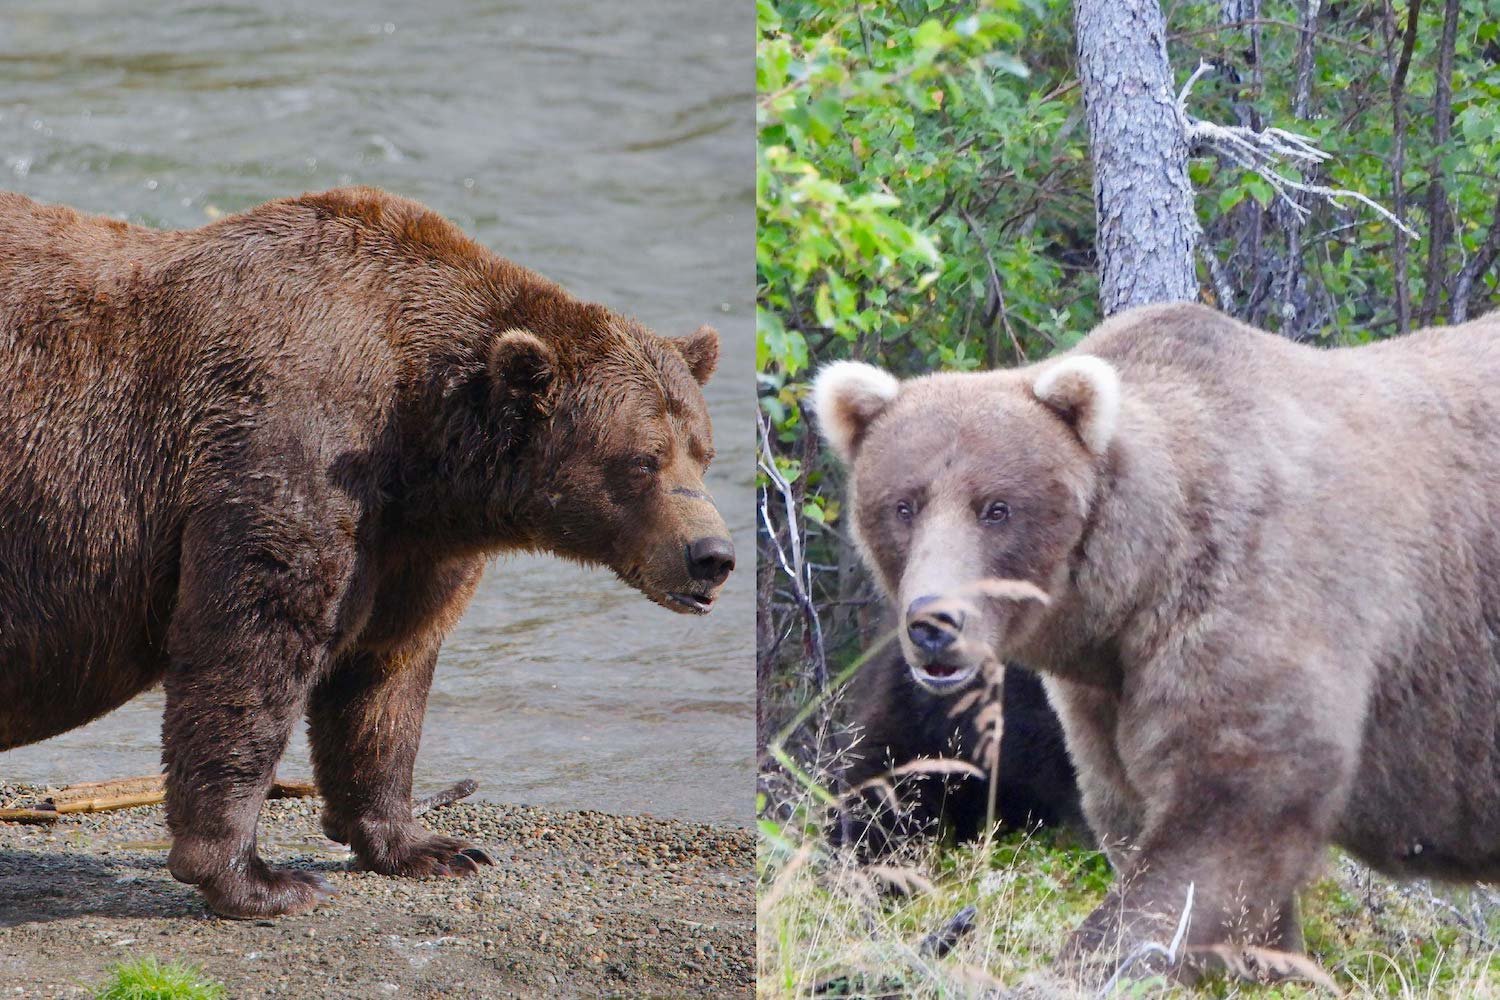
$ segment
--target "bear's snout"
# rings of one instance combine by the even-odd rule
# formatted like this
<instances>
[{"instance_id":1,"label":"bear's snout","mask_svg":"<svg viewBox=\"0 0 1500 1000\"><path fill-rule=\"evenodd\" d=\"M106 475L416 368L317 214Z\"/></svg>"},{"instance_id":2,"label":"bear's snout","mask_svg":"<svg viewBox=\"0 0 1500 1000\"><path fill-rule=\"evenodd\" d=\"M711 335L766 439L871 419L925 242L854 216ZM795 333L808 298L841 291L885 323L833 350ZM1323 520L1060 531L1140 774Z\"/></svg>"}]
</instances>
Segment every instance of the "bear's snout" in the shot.
<instances>
[{"instance_id":1,"label":"bear's snout","mask_svg":"<svg viewBox=\"0 0 1500 1000\"><path fill-rule=\"evenodd\" d=\"M694 580L717 586L723 583L735 567L735 551L732 541L725 537L710 536L696 540L688 545L686 554L689 574Z\"/></svg>"},{"instance_id":2,"label":"bear's snout","mask_svg":"<svg viewBox=\"0 0 1500 1000\"><path fill-rule=\"evenodd\" d=\"M906 618L908 635L916 648L929 656L936 656L954 644L962 630L966 615L963 609L955 606L950 602L944 602L934 595L927 595L913 600L907 610Z\"/></svg>"}]
</instances>

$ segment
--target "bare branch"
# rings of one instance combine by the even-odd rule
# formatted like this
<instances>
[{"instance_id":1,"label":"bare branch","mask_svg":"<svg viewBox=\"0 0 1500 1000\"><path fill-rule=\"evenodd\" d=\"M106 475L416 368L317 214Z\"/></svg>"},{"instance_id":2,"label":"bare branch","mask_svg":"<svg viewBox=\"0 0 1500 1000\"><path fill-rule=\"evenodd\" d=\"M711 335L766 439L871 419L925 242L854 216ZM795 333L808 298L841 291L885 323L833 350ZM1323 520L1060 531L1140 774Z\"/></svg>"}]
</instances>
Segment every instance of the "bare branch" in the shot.
<instances>
[{"instance_id":1,"label":"bare branch","mask_svg":"<svg viewBox=\"0 0 1500 1000\"><path fill-rule=\"evenodd\" d=\"M1466 262L1459 273L1449 307L1450 323L1462 323L1468 318L1473 285L1478 278L1485 274L1500 256L1500 198L1497 198L1490 229L1475 255Z\"/></svg>"},{"instance_id":2,"label":"bare branch","mask_svg":"<svg viewBox=\"0 0 1500 1000\"><path fill-rule=\"evenodd\" d=\"M1417 28L1422 0L1410 0L1400 54L1391 79L1390 90L1393 121L1391 171L1394 209L1403 216L1406 210L1404 177L1406 120L1405 105L1405 83L1415 46ZM1410 330L1411 318L1408 253L1404 233L1398 232L1394 239L1393 252L1395 267L1396 312L1399 332L1404 334ZM1387 49L1395 32L1395 16L1390 0L1386 0Z\"/></svg>"},{"instance_id":3,"label":"bare branch","mask_svg":"<svg viewBox=\"0 0 1500 1000\"><path fill-rule=\"evenodd\" d=\"M783 545L771 516L768 490L762 490L759 511L769 543L780 567L790 582L794 598L801 612L811 648L815 680L820 690L826 688L828 680L826 658L820 621L811 596L811 572L805 561L799 527L800 521L793 492L790 485L776 466L770 447L770 429L763 413L757 413L761 455L757 464L781 499L787 531L787 545Z\"/></svg>"},{"instance_id":4,"label":"bare branch","mask_svg":"<svg viewBox=\"0 0 1500 1000\"><path fill-rule=\"evenodd\" d=\"M1457 28L1460 13L1458 0L1446 0L1443 27L1439 45L1433 108L1433 149L1427 193L1428 230L1430 236L1422 302L1418 315L1420 326L1430 325L1437 315L1447 267L1446 252L1449 233L1449 211L1446 188L1447 178L1443 163L1451 137L1452 119L1453 67Z\"/></svg>"},{"instance_id":5,"label":"bare branch","mask_svg":"<svg viewBox=\"0 0 1500 1000\"><path fill-rule=\"evenodd\" d=\"M1418 233L1394 214L1361 192L1305 182L1286 175L1275 168L1286 161L1317 166L1329 160L1331 155L1315 147L1308 137L1275 127L1256 130L1244 127L1221 125L1193 118L1187 111L1187 101L1193 85L1213 65L1201 62L1179 93L1178 108L1190 149L1196 153L1208 152L1256 174L1266 181L1300 221L1305 221L1312 213L1293 196L1297 193L1318 197L1343 210L1345 199L1352 199L1370 208L1413 239L1420 239Z\"/></svg>"}]
</instances>

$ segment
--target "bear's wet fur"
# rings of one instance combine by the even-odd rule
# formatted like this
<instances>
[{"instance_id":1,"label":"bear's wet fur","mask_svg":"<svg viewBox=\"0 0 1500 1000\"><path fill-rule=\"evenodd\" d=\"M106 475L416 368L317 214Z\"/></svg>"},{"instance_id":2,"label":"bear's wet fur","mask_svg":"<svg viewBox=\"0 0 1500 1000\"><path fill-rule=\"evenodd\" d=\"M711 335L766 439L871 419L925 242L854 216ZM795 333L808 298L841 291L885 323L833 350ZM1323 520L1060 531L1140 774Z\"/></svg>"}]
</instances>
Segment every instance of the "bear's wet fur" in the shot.
<instances>
[{"instance_id":1,"label":"bear's wet fur","mask_svg":"<svg viewBox=\"0 0 1500 1000\"><path fill-rule=\"evenodd\" d=\"M157 231L0 194L0 751L86 723L159 681L165 686L164 750L173 875L200 887L213 910L242 918L305 911L328 893L314 872L269 869L255 853L256 815L297 716L307 715L327 834L350 845L363 866L389 875L468 874L490 859L474 844L428 833L410 815L411 772L437 652L495 552L533 549L608 568L657 603L683 613L707 612L734 563L726 529L702 485L713 442L702 390L719 357L713 329L669 340L488 251L424 206L371 188L348 188L272 202L194 230Z\"/></svg>"},{"instance_id":2,"label":"bear's wet fur","mask_svg":"<svg viewBox=\"0 0 1500 1000\"><path fill-rule=\"evenodd\" d=\"M1081 926L1064 954L1097 971L1147 941L1168 942L1192 899L1188 948L1257 947L1301 951L1295 898L1334 843L1392 876L1500 881L1500 460L1500 314L1363 346L1323 349L1279 339L1196 304L1135 308L1108 320L1068 353L1009 371L935 374L900 382L881 370L845 361L823 370L813 392L824 436L851 468L848 518L863 556L904 618L900 643L920 685L947 691L991 658L1012 659L1040 672L1063 725L1088 821L1119 874L1109 897Z\"/></svg>"},{"instance_id":3,"label":"bear's wet fur","mask_svg":"<svg viewBox=\"0 0 1500 1000\"><path fill-rule=\"evenodd\" d=\"M898 647L893 643L873 657L850 681L839 715L850 731L840 759L843 787L852 789L911 762L944 758L988 766L973 759L982 737L976 722L981 703L959 705L965 695L983 687L978 677L950 696L931 693L915 681ZM1006 668L1002 685L1003 722L995 812L1001 829L1068 828L1086 834L1073 766L1068 756L1060 722L1049 705L1040 679L1034 673L1013 665ZM858 796L859 805L831 824L831 839L854 847L862 857L881 858L915 838L935 836L961 843L983 837L989 817L989 778L966 775L913 775L896 781L899 809L881 792L873 789Z\"/></svg>"}]
</instances>

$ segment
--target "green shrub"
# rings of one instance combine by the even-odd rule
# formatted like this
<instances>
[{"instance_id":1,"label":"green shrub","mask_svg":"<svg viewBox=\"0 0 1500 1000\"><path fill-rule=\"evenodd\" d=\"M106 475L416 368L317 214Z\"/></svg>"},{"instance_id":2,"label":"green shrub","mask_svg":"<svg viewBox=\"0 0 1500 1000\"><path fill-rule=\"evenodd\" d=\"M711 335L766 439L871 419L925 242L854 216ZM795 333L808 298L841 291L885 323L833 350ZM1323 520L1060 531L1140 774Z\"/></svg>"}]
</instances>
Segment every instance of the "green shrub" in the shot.
<instances>
[{"instance_id":1,"label":"green shrub","mask_svg":"<svg viewBox=\"0 0 1500 1000\"><path fill-rule=\"evenodd\" d=\"M196 967L174 962L163 965L153 956L119 963L111 968L111 978L95 992L96 1000L224 1000L228 994L223 985L207 977Z\"/></svg>"}]
</instances>

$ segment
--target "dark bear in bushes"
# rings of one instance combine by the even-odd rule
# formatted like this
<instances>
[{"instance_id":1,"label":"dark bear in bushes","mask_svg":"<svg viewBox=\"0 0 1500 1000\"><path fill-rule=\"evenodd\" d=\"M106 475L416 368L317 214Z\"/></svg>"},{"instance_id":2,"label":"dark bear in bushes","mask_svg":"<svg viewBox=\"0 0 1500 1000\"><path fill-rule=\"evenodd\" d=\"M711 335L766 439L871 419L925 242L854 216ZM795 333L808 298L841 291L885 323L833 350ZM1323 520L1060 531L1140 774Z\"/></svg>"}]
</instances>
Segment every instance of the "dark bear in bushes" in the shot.
<instances>
[{"instance_id":1,"label":"dark bear in bushes","mask_svg":"<svg viewBox=\"0 0 1500 1000\"><path fill-rule=\"evenodd\" d=\"M43 739L96 718L159 681L165 685L164 753L173 876L199 886L212 909L239 918L303 912L328 894L316 873L268 868L255 853L256 817L297 716L307 714L326 830L371 870L392 875L468 874L490 860L475 844L426 832L411 816L411 774L438 649L472 594L489 555L508 550L546 551L607 568L655 602L680 613L706 613L733 566L733 545L702 483L713 445L701 386L715 369L719 338L711 328L670 340L492 254L420 204L362 187L276 201L192 231L160 232L0 194L0 750Z\"/></svg>"},{"instance_id":2,"label":"dark bear in bushes","mask_svg":"<svg viewBox=\"0 0 1500 1000\"><path fill-rule=\"evenodd\" d=\"M915 681L898 645L892 643L864 666L850 683L842 715L851 728L841 760L845 788L855 788L905 764L923 759L954 758L971 762L982 737L976 722L979 704L964 705L965 695L983 686L977 676L950 695L930 692ZM1073 767L1066 750L1061 724L1048 702L1039 677L1013 665L1006 669L1002 689L1003 720L995 814L1004 828L1067 827L1086 834ZM855 806L833 824L833 839L856 847L862 856L878 858L914 836L937 834L963 843L983 836L989 812L989 779L964 775L910 775L896 781L897 803L875 787L858 795Z\"/></svg>"}]
</instances>

